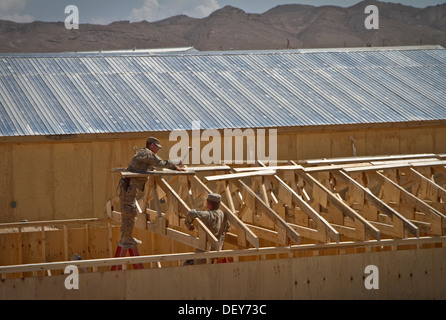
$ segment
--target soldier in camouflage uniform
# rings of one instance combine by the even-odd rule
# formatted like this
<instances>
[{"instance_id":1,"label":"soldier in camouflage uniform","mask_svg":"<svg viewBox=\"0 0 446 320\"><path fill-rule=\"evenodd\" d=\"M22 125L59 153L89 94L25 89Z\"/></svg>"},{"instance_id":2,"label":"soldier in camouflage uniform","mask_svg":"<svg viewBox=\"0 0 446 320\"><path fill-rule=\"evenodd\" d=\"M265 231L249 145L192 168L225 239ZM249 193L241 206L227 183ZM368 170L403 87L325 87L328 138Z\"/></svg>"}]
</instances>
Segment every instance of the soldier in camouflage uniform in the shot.
<instances>
[{"instance_id":1,"label":"soldier in camouflage uniform","mask_svg":"<svg viewBox=\"0 0 446 320\"><path fill-rule=\"evenodd\" d=\"M207 196L206 211L201 211L194 209L189 211L186 216L185 223L186 227L190 230L194 230L193 224L193 220L198 217L215 236L218 240L218 248L211 248L217 250L221 250L224 242L225 234L229 229L230 225L225 215L222 211L218 209L220 204L221 198L220 194L212 193ZM205 260L187 260L184 265L205 263ZM196 252L204 252L201 250L196 248Z\"/></svg>"},{"instance_id":2,"label":"soldier in camouflage uniform","mask_svg":"<svg viewBox=\"0 0 446 320\"><path fill-rule=\"evenodd\" d=\"M119 194L121 209L121 237L120 244L127 246L133 246L142 242L132 237L132 232L136 215L136 206L135 201L138 189L143 191L147 178L130 178L122 177L119 183ZM175 165L169 160L163 160L156 154L161 147L159 140L150 136L146 142L146 147L141 149L135 154L126 170L131 172L142 173L152 170L155 168L167 168L175 170L185 171L185 170Z\"/></svg>"}]
</instances>

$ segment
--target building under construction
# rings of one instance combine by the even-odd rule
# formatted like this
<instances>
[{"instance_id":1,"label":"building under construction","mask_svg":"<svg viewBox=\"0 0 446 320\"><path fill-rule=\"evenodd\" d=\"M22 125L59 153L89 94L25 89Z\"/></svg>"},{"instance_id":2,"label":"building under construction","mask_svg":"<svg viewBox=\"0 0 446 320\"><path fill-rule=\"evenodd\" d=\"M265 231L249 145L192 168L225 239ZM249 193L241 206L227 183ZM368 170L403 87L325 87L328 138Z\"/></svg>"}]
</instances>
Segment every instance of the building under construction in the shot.
<instances>
[{"instance_id":1,"label":"building under construction","mask_svg":"<svg viewBox=\"0 0 446 320\"><path fill-rule=\"evenodd\" d=\"M45 54L5 54L0 57L0 173L0 270L2 299L409 299L446 299L446 220L446 49L436 46L415 47L260 51L198 52L190 48L154 51ZM116 191L120 177L148 177L144 192L138 195L135 236L143 242L134 253L116 258L121 213ZM183 218L191 208L202 208L206 197L210 192L222 195L221 207L231 226L221 251L212 251L216 239L198 221L196 231L186 229ZM184 158L186 172L165 170L136 174L125 170L136 148L143 147L148 136L156 136L164 146L159 155L166 160L181 142L185 142L175 155ZM68 269L75 266L79 273L76 288L70 287ZM205 259L204 265L182 265L189 259ZM184 153L189 145L195 148L188 154Z\"/></svg>"}]
</instances>

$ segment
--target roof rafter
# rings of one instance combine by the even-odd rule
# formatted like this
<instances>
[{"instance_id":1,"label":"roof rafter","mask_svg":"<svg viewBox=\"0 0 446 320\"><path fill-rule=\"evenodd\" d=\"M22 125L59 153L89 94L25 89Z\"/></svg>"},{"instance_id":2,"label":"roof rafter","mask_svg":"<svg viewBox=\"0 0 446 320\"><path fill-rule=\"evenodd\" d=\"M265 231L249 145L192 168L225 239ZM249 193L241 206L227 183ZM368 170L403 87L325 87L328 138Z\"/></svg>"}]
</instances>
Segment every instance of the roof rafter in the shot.
<instances>
[{"instance_id":1,"label":"roof rafter","mask_svg":"<svg viewBox=\"0 0 446 320\"><path fill-rule=\"evenodd\" d=\"M139 212L136 226L145 228L196 248L214 248L218 242L205 227L198 225L199 233L192 233L184 227L184 218L189 209L204 206L206 196L213 191L222 195L221 208L232 225L225 242L240 248L260 248L262 244L282 246L305 243L323 243L351 241L381 240L383 236L397 238L428 236L444 236L446 231L445 194L446 173L444 159L439 156L429 154L386 159L374 157L369 159L346 158L317 160L269 167L258 161L256 166L237 167L225 166L196 167L184 173L167 170L144 173L130 173L117 169L111 170L127 177L148 177L145 192L137 203ZM109 210L109 216L118 217L120 212Z\"/></svg>"}]
</instances>

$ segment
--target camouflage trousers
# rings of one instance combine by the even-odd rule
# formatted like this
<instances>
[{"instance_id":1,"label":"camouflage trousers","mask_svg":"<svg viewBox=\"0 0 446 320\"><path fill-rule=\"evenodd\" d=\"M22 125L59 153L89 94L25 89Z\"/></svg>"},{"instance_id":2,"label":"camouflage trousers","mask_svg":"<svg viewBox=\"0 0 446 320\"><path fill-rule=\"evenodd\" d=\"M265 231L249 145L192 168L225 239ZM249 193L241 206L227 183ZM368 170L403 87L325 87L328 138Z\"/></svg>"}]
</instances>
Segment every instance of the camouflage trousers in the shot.
<instances>
[{"instance_id":1,"label":"camouflage trousers","mask_svg":"<svg viewBox=\"0 0 446 320\"><path fill-rule=\"evenodd\" d=\"M119 184L119 195L121 210L121 243L126 244L132 244L133 240L132 233L134 225L134 221L137 214L136 206L135 202L138 188L140 184L135 179L122 178Z\"/></svg>"}]
</instances>

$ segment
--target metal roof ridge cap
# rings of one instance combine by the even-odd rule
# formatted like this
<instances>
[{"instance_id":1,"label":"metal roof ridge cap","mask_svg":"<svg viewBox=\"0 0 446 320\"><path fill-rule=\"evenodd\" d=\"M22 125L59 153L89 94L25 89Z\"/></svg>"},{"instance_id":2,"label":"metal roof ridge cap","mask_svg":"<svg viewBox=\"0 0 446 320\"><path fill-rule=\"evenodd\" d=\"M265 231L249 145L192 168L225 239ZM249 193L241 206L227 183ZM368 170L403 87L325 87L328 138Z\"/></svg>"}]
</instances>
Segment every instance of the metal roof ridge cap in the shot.
<instances>
[{"instance_id":1,"label":"metal roof ridge cap","mask_svg":"<svg viewBox=\"0 0 446 320\"><path fill-rule=\"evenodd\" d=\"M398 51L421 50L437 50L446 49L440 45L412 45L410 46L392 46L370 47L360 47L330 48L317 48L299 49L301 53L316 53L337 52L359 52L382 51Z\"/></svg>"},{"instance_id":2,"label":"metal roof ridge cap","mask_svg":"<svg viewBox=\"0 0 446 320\"><path fill-rule=\"evenodd\" d=\"M68 58L91 57L122 57L126 56L137 57L155 57L188 56L213 56L236 55L264 55L287 54L312 53L341 52L359 52L382 51L430 50L440 50L445 48L440 45L415 45L413 46L399 46L377 47L358 47L336 48L319 48L297 49L252 49L248 50L196 51L192 50L190 51L150 52L150 48L146 51L133 52L129 51L125 52L113 51L69 52L60 52L38 53L34 52L28 53L0 53L0 58L14 57L19 58Z\"/></svg>"}]
</instances>

